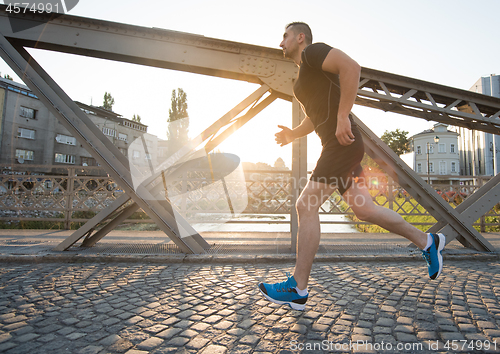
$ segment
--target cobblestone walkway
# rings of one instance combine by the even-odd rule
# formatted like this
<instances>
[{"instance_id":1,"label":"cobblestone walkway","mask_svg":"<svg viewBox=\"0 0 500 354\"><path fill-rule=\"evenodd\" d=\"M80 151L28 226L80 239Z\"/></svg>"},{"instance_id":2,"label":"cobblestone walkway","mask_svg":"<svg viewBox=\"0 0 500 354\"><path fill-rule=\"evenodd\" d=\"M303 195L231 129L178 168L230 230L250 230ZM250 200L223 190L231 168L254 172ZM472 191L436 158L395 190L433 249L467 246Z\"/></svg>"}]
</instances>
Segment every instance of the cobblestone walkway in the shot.
<instances>
[{"instance_id":1,"label":"cobblestone walkway","mask_svg":"<svg viewBox=\"0 0 500 354\"><path fill-rule=\"evenodd\" d=\"M85 263L77 264L3 264L0 270L0 352L11 353L189 353L234 353L339 352L368 353L385 352L500 352L500 266L497 262L447 261L441 277L435 281L428 280L423 262L366 262L353 263L316 263L313 269L309 301L304 313L264 301L256 287L259 281L279 281L284 279L284 272L293 270L291 264L268 265L158 264Z\"/></svg>"}]
</instances>

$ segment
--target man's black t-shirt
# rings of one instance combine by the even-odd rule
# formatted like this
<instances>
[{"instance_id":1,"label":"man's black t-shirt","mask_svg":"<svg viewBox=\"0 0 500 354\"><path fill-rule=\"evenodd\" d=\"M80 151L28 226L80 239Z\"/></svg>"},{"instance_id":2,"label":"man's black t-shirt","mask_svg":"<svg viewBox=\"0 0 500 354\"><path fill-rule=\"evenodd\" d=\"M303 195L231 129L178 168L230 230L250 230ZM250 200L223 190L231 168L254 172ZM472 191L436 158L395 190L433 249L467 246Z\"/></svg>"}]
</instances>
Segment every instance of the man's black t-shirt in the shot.
<instances>
[{"instance_id":1,"label":"man's black t-shirt","mask_svg":"<svg viewBox=\"0 0 500 354\"><path fill-rule=\"evenodd\" d=\"M362 174L360 163L364 153L364 146L360 132L351 118L351 130L355 138L354 142L346 146L341 145L336 137L337 117L340 98L339 76L322 70L322 64L332 47L322 43L316 43L308 46L303 50L301 58L302 62L300 66L298 77L294 85L294 95L302 105L306 114L311 120L323 146L323 150L311 177L311 179L319 182L336 185L339 189L340 195L349 189L354 179Z\"/></svg>"},{"instance_id":2,"label":"man's black t-shirt","mask_svg":"<svg viewBox=\"0 0 500 354\"><path fill-rule=\"evenodd\" d=\"M323 43L316 43L308 46L303 51L301 57L302 62L300 66L298 78L294 85L294 94L297 99L302 105L306 114L311 120L314 125L316 132L320 138L324 147L335 135L337 123L337 114L339 106L340 94L339 76L322 70L322 65L325 59L332 47Z\"/></svg>"}]
</instances>

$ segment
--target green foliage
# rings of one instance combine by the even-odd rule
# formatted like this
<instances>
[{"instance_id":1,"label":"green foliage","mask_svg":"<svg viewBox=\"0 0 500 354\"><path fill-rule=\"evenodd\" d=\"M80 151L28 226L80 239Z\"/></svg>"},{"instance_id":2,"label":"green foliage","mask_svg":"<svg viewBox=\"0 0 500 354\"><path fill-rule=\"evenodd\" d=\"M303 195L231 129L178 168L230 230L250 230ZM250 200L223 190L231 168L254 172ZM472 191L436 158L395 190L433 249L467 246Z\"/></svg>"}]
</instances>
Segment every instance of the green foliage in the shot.
<instances>
[{"instance_id":1,"label":"green foliage","mask_svg":"<svg viewBox=\"0 0 500 354\"><path fill-rule=\"evenodd\" d=\"M188 109L187 99L187 95L182 88L178 88L178 92L174 89L172 92L171 101L171 107L169 110L169 117L168 122L172 122L184 118L188 117L187 107Z\"/></svg>"},{"instance_id":2,"label":"green foliage","mask_svg":"<svg viewBox=\"0 0 500 354\"><path fill-rule=\"evenodd\" d=\"M140 210L133 213L129 218L129 219L138 220L149 220L150 218L144 211Z\"/></svg>"},{"instance_id":3,"label":"green foliage","mask_svg":"<svg viewBox=\"0 0 500 354\"><path fill-rule=\"evenodd\" d=\"M410 151L408 135L408 131L403 131L398 128L394 131L385 131L381 138L398 156L409 151Z\"/></svg>"},{"instance_id":4,"label":"green foliage","mask_svg":"<svg viewBox=\"0 0 500 354\"><path fill-rule=\"evenodd\" d=\"M168 148L169 154L173 154L188 142L189 120L189 116L187 110L188 106L187 101L187 94L180 88L177 91L173 89L171 99L171 108L169 109L168 128L167 132L168 142Z\"/></svg>"},{"instance_id":5,"label":"green foliage","mask_svg":"<svg viewBox=\"0 0 500 354\"><path fill-rule=\"evenodd\" d=\"M103 102L103 106L101 106L105 109L112 111L112 108L115 102L114 98L112 97L110 93L106 92L105 91Z\"/></svg>"},{"instance_id":6,"label":"green foliage","mask_svg":"<svg viewBox=\"0 0 500 354\"><path fill-rule=\"evenodd\" d=\"M40 220L28 221L22 221L24 220L19 221L15 220L16 221L10 221L6 222L4 221L0 221L0 229L43 229L60 230L64 230L64 222L44 221Z\"/></svg>"},{"instance_id":7,"label":"green foliage","mask_svg":"<svg viewBox=\"0 0 500 354\"><path fill-rule=\"evenodd\" d=\"M93 211L87 210L83 211L77 211L73 212L72 217L74 219L90 219L94 217L94 216L98 213Z\"/></svg>"},{"instance_id":8,"label":"green foliage","mask_svg":"<svg viewBox=\"0 0 500 354\"><path fill-rule=\"evenodd\" d=\"M426 212L425 209L412 198L408 196L397 196L394 200L392 209L401 214L409 214L407 215L401 215L404 220L413 225L418 229L425 232L430 227L429 223L432 224L436 223L436 219L429 215L420 215ZM374 224L360 224L355 226L360 232L373 233L388 233L388 231ZM387 196L383 195L375 196L375 203L387 208L389 207ZM356 216L349 217L354 221L360 221Z\"/></svg>"}]
</instances>

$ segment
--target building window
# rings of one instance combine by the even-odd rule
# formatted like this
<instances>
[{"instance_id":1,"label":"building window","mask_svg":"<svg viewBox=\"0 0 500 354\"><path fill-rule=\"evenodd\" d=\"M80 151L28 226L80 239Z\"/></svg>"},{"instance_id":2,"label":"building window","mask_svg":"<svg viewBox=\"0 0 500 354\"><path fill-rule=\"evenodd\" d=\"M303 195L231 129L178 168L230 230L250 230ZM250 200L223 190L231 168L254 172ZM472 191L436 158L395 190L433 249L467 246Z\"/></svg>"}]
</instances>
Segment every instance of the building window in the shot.
<instances>
[{"instance_id":1,"label":"building window","mask_svg":"<svg viewBox=\"0 0 500 354\"><path fill-rule=\"evenodd\" d=\"M35 139L35 131L33 130L22 128L18 128L18 137L20 138L33 139L31 140Z\"/></svg>"},{"instance_id":2,"label":"building window","mask_svg":"<svg viewBox=\"0 0 500 354\"><path fill-rule=\"evenodd\" d=\"M450 144L450 153L455 153L455 144Z\"/></svg>"},{"instance_id":3,"label":"building window","mask_svg":"<svg viewBox=\"0 0 500 354\"><path fill-rule=\"evenodd\" d=\"M417 148L416 152L417 151L416 153L419 155L422 153L421 148L420 144L419 146L418 144Z\"/></svg>"},{"instance_id":4,"label":"building window","mask_svg":"<svg viewBox=\"0 0 500 354\"><path fill-rule=\"evenodd\" d=\"M26 118L35 119L36 117L36 110L29 108L21 106L20 109L20 114L21 116Z\"/></svg>"},{"instance_id":5,"label":"building window","mask_svg":"<svg viewBox=\"0 0 500 354\"><path fill-rule=\"evenodd\" d=\"M55 155L55 161L56 163L75 164L75 157L74 155L70 155L57 153Z\"/></svg>"},{"instance_id":6,"label":"building window","mask_svg":"<svg viewBox=\"0 0 500 354\"><path fill-rule=\"evenodd\" d=\"M124 121L123 124L124 126L129 127L133 129L146 132L146 127L127 121Z\"/></svg>"},{"instance_id":7,"label":"building window","mask_svg":"<svg viewBox=\"0 0 500 354\"><path fill-rule=\"evenodd\" d=\"M433 163L434 162L430 162L429 165L429 169L428 173L432 173L434 172Z\"/></svg>"},{"instance_id":8,"label":"building window","mask_svg":"<svg viewBox=\"0 0 500 354\"><path fill-rule=\"evenodd\" d=\"M35 95L33 93L22 90L16 87L8 86L8 90L13 91L17 93L19 93L30 97L38 99L39 98Z\"/></svg>"},{"instance_id":9,"label":"building window","mask_svg":"<svg viewBox=\"0 0 500 354\"><path fill-rule=\"evenodd\" d=\"M446 162L444 161L440 161L439 164L439 174L442 175L446 175L447 172L446 167Z\"/></svg>"},{"instance_id":10,"label":"building window","mask_svg":"<svg viewBox=\"0 0 500 354\"><path fill-rule=\"evenodd\" d=\"M423 164L419 163L417 165L417 173L422 173L422 165Z\"/></svg>"},{"instance_id":11,"label":"building window","mask_svg":"<svg viewBox=\"0 0 500 354\"><path fill-rule=\"evenodd\" d=\"M151 154L147 153L145 155L145 159L147 160L151 160Z\"/></svg>"},{"instance_id":12,"label":"building window","mask_svg":"<svg viewBox=\"0 0 500 354\"><path fill-rule=\"evenodd\" d=\"M80 109L87 114L94 115L95 115L97 114L93 111L82 108Z\"/></svg>"},{"instance_id":13,"label":"building window","mask_svg":"<svg viewBox=\"0 0 500 354\"><path fill-rule=\"evenodd\" d=\"M32 161L34 157L34 152L32 151L26 150L16 149L16 157L17 159L21 158L25 160L29 160Z\"/></svg>"},{"instance_id":14,"label":"building window","mask_svg":"<svg viewBox=\"0 0 500 354\"><path fill-rule=\"evenodd\" d=\"M81 162L82 166L98 166L98 164L95 159L91 157L87 157L81 156Z\"/></svg>"},{"instance_id":15,"label":"building window","mask_svg":"<svg viewBox=\"0 0 500 354\"><path fill-rule=\"evenodd\" d=\"M128 136L127 134L119 133L118 136L118 140L124 141L127 142Z\"/></svg>"},{"instance_id":16,"label":"building window","mask_svg":"<svg viewBox=\"0 0 500 354\"><path fill-rule=\"evenodd\" d=\"M56 136L56 140L58 143L70 145L76 145L76 138L69 136L61 134L59 134Z\"/></svg>"},{"instance_id":17,"label":"building window","mask_svg":"<svg viewBox=\"0 0 500 354\"><path fill-rule=\"evenodd\" d=\"M438 153L446 153L446 144L442 143L441 142L438 146Z\"/></svg>"},{"instance_id":18,"label":"building window","mask_svg":"<svg viewBox=\"0 0 500 354\"><path fill-rule=\"evenodd\" d=\"M116 137L116 130L104 127L103 128L102 130L104 135L112 137Z\"/></svg>"},{"instance_id":19,"label":"building window","mask_svg":"<svg viewBox=\"0 0 500 354\"><path fill-rule=\"evenodd\" d=\"M433 144L429 144L428 152L429 154L433 154L434 152L434 148Z\"/></svg>"},{"instance_id":20,"label":"building window","mask_svg":"<svg viewBox=\"0 0 500 354\"><path fill-rule=\"evenodd\" d=\"M137 159L140 158L140 151L134 150L133 151L133 159Z\"/></svg>"},{"instance_id":21,"label":"building window","mask_svg":"<svg viewBox=\"0 0 500 354\"><path fill-rule=\"evenodd\" d=\"M121 153L126 156L127 156L127 149L125 148L118 148Z\"/></svg>"},{"instance_id":22,"label":"building window","mask_svg":"<svg viewBox=\"0 0 500 354\"><path fill-rule=\"evenodd\" d=\"M452 173L457 172L456 166L456 162L451 162L451 171Z\"/></svg>"}]
</instances>

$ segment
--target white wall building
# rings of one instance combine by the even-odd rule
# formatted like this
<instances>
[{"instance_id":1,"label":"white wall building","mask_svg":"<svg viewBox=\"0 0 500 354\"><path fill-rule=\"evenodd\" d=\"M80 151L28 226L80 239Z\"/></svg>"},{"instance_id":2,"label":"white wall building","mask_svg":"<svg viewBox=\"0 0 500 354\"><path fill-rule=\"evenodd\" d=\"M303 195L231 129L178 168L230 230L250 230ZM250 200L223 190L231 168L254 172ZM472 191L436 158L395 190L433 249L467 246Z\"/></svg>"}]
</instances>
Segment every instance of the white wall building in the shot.
<instances>
[{"instance_id":1,"label":"white wall building","mask_svg":"<svg viewBox=\"0 0 500 354\"><path fill-rule=\"evenodd\" d=\"M458 147L458 135L456 132L449 130L447 125L442 123L436 123L433 128L422 132L410 137L410 141L412 152L401 156L402 159L406 162L420 175L426 180L429 180L431 184L434 183L458 183L460 174L460 158ZM409 160L408 157L413 157L412 164Z\"/></svg>"}]
</instances>

